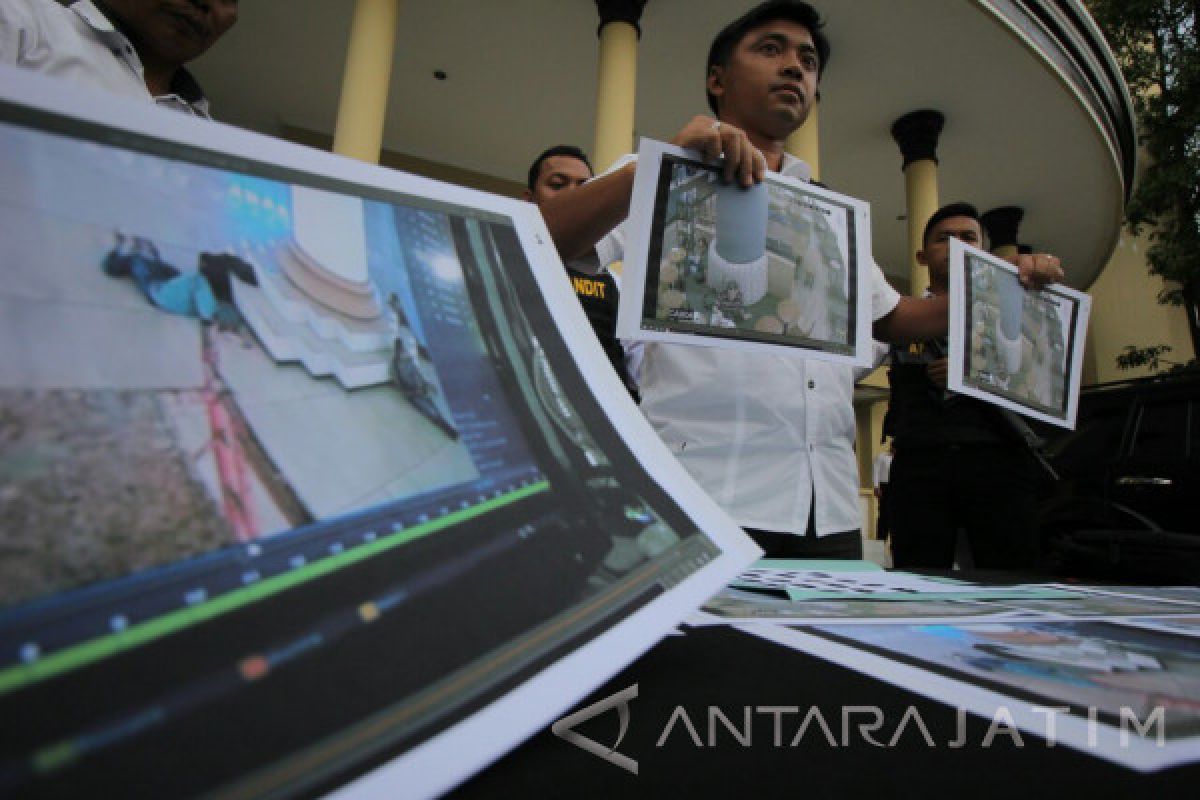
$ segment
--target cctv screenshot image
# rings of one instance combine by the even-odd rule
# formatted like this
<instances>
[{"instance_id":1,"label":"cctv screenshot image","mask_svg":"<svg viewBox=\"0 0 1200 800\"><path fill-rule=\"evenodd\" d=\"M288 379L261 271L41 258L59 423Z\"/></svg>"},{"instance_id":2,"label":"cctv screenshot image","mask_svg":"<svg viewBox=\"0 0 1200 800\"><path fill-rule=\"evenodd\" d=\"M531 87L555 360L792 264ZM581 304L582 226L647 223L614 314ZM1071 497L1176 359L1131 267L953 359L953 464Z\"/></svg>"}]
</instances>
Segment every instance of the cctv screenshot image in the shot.
<instances>
[{"instance_id":1,"label":"cctv screenshot image","mask_svg":"<svg viewBox=\"0 0 1200 800\"><path fill-rule=\"evenodd\" d=\"M610 418L547 302L533 260L562 273L528 204L393 173L150 109L120 119L35 83L0 95L0 276L0 719L0 796L303 796L323 794L385 769L419 795L442 792L553 719L657 639L752 559L753 551L719 515L716 533L674 499L690 491L662 483ZM579 668L573 693L541 688L545 674Z\"/></svg>"}]
</instances>

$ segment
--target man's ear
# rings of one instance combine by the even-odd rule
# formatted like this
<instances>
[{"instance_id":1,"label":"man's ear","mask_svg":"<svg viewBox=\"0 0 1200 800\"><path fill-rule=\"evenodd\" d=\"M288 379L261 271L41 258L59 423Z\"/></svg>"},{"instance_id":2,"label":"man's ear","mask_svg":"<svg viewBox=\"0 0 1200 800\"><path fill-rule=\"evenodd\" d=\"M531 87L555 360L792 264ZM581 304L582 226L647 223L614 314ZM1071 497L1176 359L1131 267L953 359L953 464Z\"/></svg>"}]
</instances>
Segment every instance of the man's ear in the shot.
<instances>
[{"instance_id":1,"label":"man's ear","mask_svg":"<svg viewBox=\"0 0 1200 800\"><path fill-rule=\"evenodd\" d=\"M922 249L916 252L916 259L919 265L928 266L928 261L924 250Z\"/></svg>"},{"instance_id":2,"label":"man's ear","mask_svg":"<svg viewBox=\"0 0 1200 800\"><path fill-rule=\"evenodd\" d=\"M522 191L521 198L528 202L533 202L533 195L532 191L526 188Z\"/></svg>"},{"instance_id":3,"label":"man's ear","mask_svg":"<svg viewBox=\"0 0 1200 800\"><path fill-rule=\"evenodd\" d=\"M709 70L706 80L706 90L715 97L721 97L724 92L724 68L719 65L713 65Z\"/></svg>"}]
</instances>

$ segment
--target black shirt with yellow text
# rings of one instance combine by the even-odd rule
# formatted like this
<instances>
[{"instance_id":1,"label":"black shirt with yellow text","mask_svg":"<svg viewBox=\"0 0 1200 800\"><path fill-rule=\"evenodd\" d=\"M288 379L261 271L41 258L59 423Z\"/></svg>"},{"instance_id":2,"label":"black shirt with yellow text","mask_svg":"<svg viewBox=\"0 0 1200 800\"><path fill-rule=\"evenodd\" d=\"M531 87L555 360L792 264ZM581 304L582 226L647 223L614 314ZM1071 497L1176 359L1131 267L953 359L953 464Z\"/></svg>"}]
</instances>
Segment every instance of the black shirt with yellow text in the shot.
<instances>
[{"instance_id":1,"label":"black shirt with yellow text","mask_svg":"<svg viewBox=\"0 0 1200 800\"><path fill-rule=\"evenodd\" d=\"M611 274L603 270L593 276L568 268L567 272L570 281L596 336L614 368L635 401L639 400L636 384L628 372L624 349L616 337L616 323L618 303L618 291L615 280Z\"/></svg>"}]
</instances>

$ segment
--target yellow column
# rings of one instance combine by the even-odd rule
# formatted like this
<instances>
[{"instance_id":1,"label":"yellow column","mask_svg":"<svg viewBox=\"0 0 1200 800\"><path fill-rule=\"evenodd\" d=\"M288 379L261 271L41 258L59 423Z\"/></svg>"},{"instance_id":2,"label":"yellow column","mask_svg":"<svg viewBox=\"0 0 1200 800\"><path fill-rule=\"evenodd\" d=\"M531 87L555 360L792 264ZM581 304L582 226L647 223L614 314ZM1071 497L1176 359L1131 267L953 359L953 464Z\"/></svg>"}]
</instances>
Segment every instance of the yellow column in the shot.
<instances>
[{"instance_id":1,"label":"yellow column","mask_svg":"<svg viewBox=\"0 0 1200 800\"><path fill-rule=\"evenodd\" d=\"M891 132L901 151L905 181L910 262L911 294L918 297L929 284L928 269L917 263L916 254L922 247L924 227L932 215L939 207L936 148L944 123L944 117L939 111L921 110L904 115L893 123Z\"/></svg>"},{"instance_id":2,"label":"yellow column","mask_svg":"<svg viewBox=\"0 0 1200 800\"><path fill-rule=\"evenodd\" d=\"M595 142L593 150L593 162L598 172L607 169L617 158L633 150L633 138L636 89L638 29L633 23L614 19L604 24L599 33L599 57L597 87Z\"/></svg>"},{"instance_id":3,"label":"yellow column","mask_svg":"<svg viewBox=\"0 0 1200 800\"><path fill-rule=\"evenodd\" d=\"M909 164L904 170L906 193L906 199L910 264L910 291L913 296L920 296L929 285L928 268L917 262L916 254L923 246L922 239L925 225L939 207L937 176L937 162L931 159L923 159Z\"/></svg>"},{"instance_id":4,"label":"yellow column","mask_svg":"<svg viewBox=\"0 0 1200 800\"><path fill-rule=\"evenodd\" d=\"M815 103L803 125L792 133L785 142L785 148L788 153L807 162L812 169L812 180L820 180L819 153L819 104Z\"/></svg>"},{"instance_id":5,"label":"yellow column","mask_svg":"<svg viewBox=\"0 0 1200 800\"><path fill-rule=\"evenodd\" d=\"M888 407L888 400L879 400L871 402L856 404L854 408L856 416L856 450L860 476L859 496L865 508L864 529L867 539L875 539L878 516L878 502L873 493L873 468L875 457L880 453L883 419Z\"/></svg>"},{"instance_id":6,"label":"yellow column","mask_svg":"<svg viewBox=\"0 0 1200 800\"><path fill-rule=\"evenodd\" d=\"M399 0L357 0L351 26L334 137L333 150L338 153L374 163L378 162L381 150L395 42Z\"/></svg>"}]
</instances>

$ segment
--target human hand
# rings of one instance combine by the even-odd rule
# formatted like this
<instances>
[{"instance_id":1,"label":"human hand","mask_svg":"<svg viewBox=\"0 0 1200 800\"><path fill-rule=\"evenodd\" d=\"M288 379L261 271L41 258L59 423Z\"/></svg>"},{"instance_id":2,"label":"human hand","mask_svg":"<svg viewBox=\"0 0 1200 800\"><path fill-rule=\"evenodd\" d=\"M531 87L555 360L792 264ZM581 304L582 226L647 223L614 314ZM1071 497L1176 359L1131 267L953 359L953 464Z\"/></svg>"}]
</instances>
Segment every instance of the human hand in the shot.
<instances>
[{"instance_id":1,"label":"human hand","mask_svg":"<svg viewBox=\"0 0 1200 800\"><path fill-rule=\"evenodd\" d=\"M937 387L943 389L947 389L948 365L948 361L945 357L927 364L926 369L928 379Z\"/></svg>"},{"instance_id":2,"label":"human hand","mask_svg":"<svg viewBox=\"0 0 1200 800\"><path fill-rule=\"evenodd\" d=\"M746 134L739 128L703 115L696 115L672 140L672 144L701 152L706 160L723 159L723 176L726 182L736 182L745 188L763 180L766 168L765 156L750 141Z\"/></svg>"},{"instance_id":3,"label":"human hand","mask_svg":"<svg viewBox=\"0 0 1200 800\"><path fill-rule=\"evenodd\" d=\"M1041 289L1052 283L1062 282L1064 275L1059 257L1044 253L1018 255L1013 263L1017 266L1019 282L1027 289Z\"/></svg>"}]
</instances>

